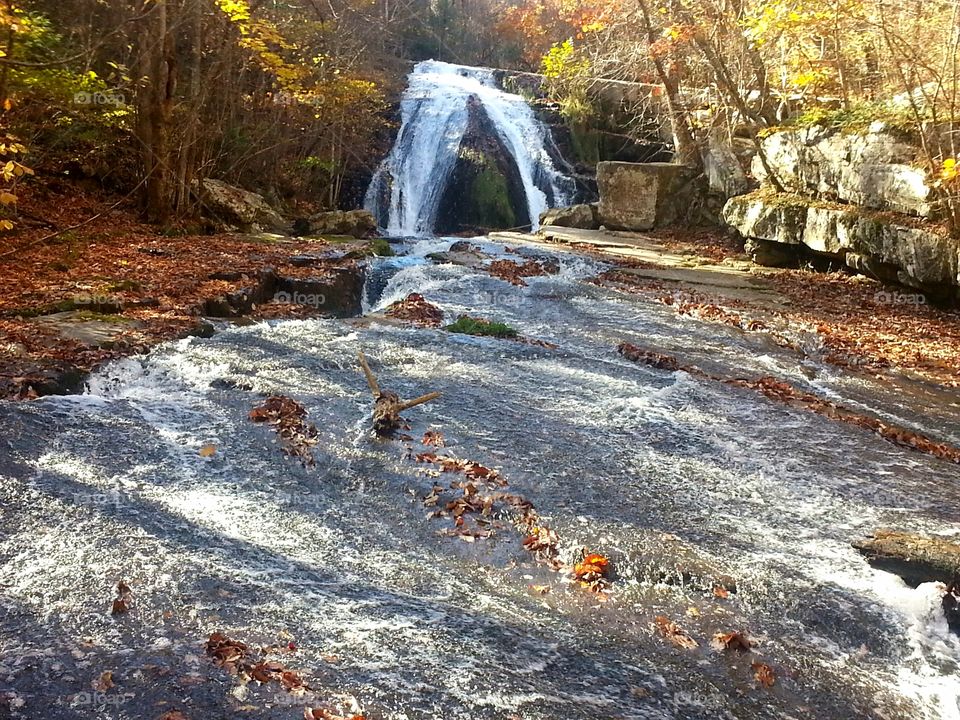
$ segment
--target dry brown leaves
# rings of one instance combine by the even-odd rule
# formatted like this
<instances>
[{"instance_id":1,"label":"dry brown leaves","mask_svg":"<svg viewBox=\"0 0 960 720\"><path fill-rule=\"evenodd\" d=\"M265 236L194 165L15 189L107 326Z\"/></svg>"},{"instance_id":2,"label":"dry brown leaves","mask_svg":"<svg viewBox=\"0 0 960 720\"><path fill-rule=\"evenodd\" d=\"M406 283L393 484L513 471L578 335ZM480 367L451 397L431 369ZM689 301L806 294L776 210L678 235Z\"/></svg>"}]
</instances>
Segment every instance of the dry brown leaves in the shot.
<instances>
[{"instance_id":1,"label":"dry brown leaves","mask_svg":"<svg viewBox=\"0 0 960 720\"><path fill-rule=\"evenodd\" d=\"M365 716L360 714L347 716L337 714L327 709L321 708L305 708L304 713L304 720L365 720Z\"/></svg>"},{"instance_id":2,"label":"dry brown leaves","mask_svg":"<svg viewBox=\"0 0 960 720\"><path fill-rule=\"evenodd\" d=\"M852 425L874 432L891 443L955 463L960 463L960 449L908 429L886 423L878 419L862 414L813 394L798 389L788 383L769 376L752 379L725 378L710 374L695 366L681 364L676 358L645 350L629 343L621 343L618 347L618 352L629 360L671 371L682 370L692 375L733 386L755 390L769 398L790 406L805 409L836 421Z\"/></svg>"},{"instance_id":3,"label":"dry brown leaves","mask_svg":"<svg viewBox=\"0 0 960 720\"><path fill-rule=\"evenodd\" d=\"M772 687L775 683L775 676L771 667L765 663L759 662L755 662L750 665L754 672L754 678L759 684L765 687Z\"/></svg>"},{"instance_id":4,"label":"dry brown leaves","mask_svg":"<svg viewBox=\"0 0 960 720\"><path fill-rule=\"evenodd\" d=\"M439 327L443 320L443 312L439 307L426 301L424 297L417 293L412 293L402 300L393 303L386 309L385 314L390 317L410 322L425 327Z\"/></svg>"},{"instance_id":5,"label":"dry brown leaves","mask_svg":"<svg viewBox=\"0 0 960 720\"><path fill-rule=\"evenodd\" d=\"M30 399L33 386L40 386L47 374L60 371L64 364L86 372L111 359L141 352L158 343L181 336L195 326L198 310L213 293L232 292L253 284L261 270L270 267L286 277L309 277L325 270L353 265L354 261L331 255L305 267L292 261L298 256L316 255L332 248L316 241L285 240L270 244L231 234L165 236L155 227L141 223L135 203L111 209L117 198L104 197L102 192L89 192L79 185L65 184L56 189L39 180L18 192L20 209L31 216L43 218L61 229L103 212L97 220L43 243L39 242L51 229L25 221L15 232L5 236L0 265L0 335L17 350L7 354L0 343L0 396ZM112 348L94 349L41 330L22 313L68 300L105 296L123 303L122 315L143 324L138 330L131 329ZM299 316L311 308L290 303L270 304L260 307L284 316ZM231 280L210 280L229 267Z\"/></svg>"},{"instance_id":6,"label":"dry brown leaves","mask_svg":"<svg viewBox=\"0 0 960 720\"><path fill-rule=\"evenodd\" d=\"M594 592L600 593L609 587L610 583L609 573L610 567L609 559L604 555L593 553L585 553L584 558L574 566L573 573L574 578L579 582L581 586Z\"/></svg>"},{"instance_id":7,"label":"dry brown leaves","mask_svg":"<svg viewBox=\"0 0 960 720\"><path fill-rule=\"evenodd\" d=\"M415 456L416 462L436 464L441 468L436 474L454 472L462 474L468 479L451 481L449 489L436 484L423 500L424 507L432 508L428 518L452 518L454 527L441 531L443 535L455 536L466 542L489 537L503 527L496 519L512 513L515 525L524 533L522 545L540 563L555 571L568 571L579 585L596 593L600 599L605 599L604 593L610 586L610 564L607 558L598 554L588 554L572 569L560 561L560 539L556 531L542 523L532 503L521 495L503 491L508 484L500 473L475 462L436 454L435 452L423 452ZM459 495L446 499L448 493L458 491ZM425 436L424 443L433 438Z\"/></svg>"},{"instance_id":8,"label":"dry brown leaves","mask_svg":"<svg viewBox=\"0 0 960 720\"><path fill-rule=\"evenodd\" d=\"M251 410L248 418L254 422L272 424L282 440L284 451L289 455L300 459L304 465L310 467L316 463L311 448L317 444L318 431L314 425L305 421L307 411L301 404L286 396L272 396L267 398L263 404Z\"/></svg>"},{"instance_id":9,"label":"dry brown leaves","mask_svg":"<svg viewBox=\"0 0 960 720\"><path fill-rule=\"evenodd\" d=\"M595 284L637 294L673 307L680 313L753 331L769 332L771 340L804 353L805 349L773 327L784 326L815 328L827 351L821 359L833 364L881 371L894 367L951 387L960 386L960 311L940 309L918 302L885 302L876 298L895 295L875 283L842 273L817 273L789 270L764 274L764 280L788 301L781 309L773 309L762 301L719 299L692 291L666 292L663 282L614 269L591 281ZM617 262L621 267L630 267L632 263L627 260Z\"/></svg>"},{"instance_id":10,"label":"dry brown leaves","mask_svg":"<svg viewBox=\"0 0 960 720\"><path fill-rule=\"evenodd\" d=\"M209 638L206 645L206 653L219 666L232 675L236 675L246 682L254 680L262 684L275 682L281 687L291 693L300 694L310 689L300 674L275 661L268 661L263 656L274 648L260 648L254 651L245 643L233 640L221 633L215 632Z\"/></svg>"},{"instance_id":11,"label":"dry brown leaves","mask_svg":"<svg viewBox=\"0 0 960 720\"><path fill-rule=\"evenodd\" d=\"M424 435L421 442L425 446L431 446L440 448L445 447L445 439L443 433L438 430L427 430Z\"/></svg>"},{"instance_id":12,"label":"dry brown leaves","mask_svg":"<svg viewBox=\"0 0 960 720\"><path fill-rule=\"evenodd\" d=\"M524 278L542 276L550 274L549 270L543 262L536 260L529 260L522 264L512 260L495 260L488 265L486 269L489 274L517 286L527 286Z\"/></svg>"},{"instance_id":13,"label":"dry brown leaves","mask_svg":"<svg viewBox=\"0 0 960 720\"><path fill-rule=\"evenodd\" d=\"M715 634L710 645L719 650L737 650L743 652L749 652L752 648L752 644L748 637L742 632L733 631L729 632L719 632Z\"/></svg>"},{"instance_id":14,"label":"dry brown leaves","mask_svg":"<svg viewBox=\"0 0 960 720\"><path fill-rule=\"evenodd\" d=\"M132 592L128 585L121 579L116 586L117 597L113 601L111 610L111 614L118 615L127 613L133 604L133 597Z\"/></svg>"},{"instance_id":15,"label":"dry brown leaves","mask_svg":"<svg viewBox=\"0 0 960 720\"><path fill-rule=\"evenodd\" d=\"M670 356L642 349L629 343L624 342L619 345L617 349L620 354L629 360L640 363L663 370L674 371L681 369L679 362L674 358Z\"/></svg>"},{"instance_id":16,"label":"dry brown leaves","mask_svg":"<svg viewBox=\"0 0 960 720\"><path fill-rule=\"evenodd\" d=\"M655 617L653 625L654 629L676 646L685 649L695 649L699 644L679 626L664 615L659 615Z\"/></svg>"},{"instance_id":17,"label":"dry brown leaves","mask_svg":"<svg viewBox=\"0 0 960 720\"><path fill-rule=\"evenodd\" d=\"M502 487L507 484L498 471L486 467L476 462L440 455L433 452L425 452L416 455L416 461L423 463L432 463L440 466L442 472L461 472L469 478L483 481L489 484Z\"/></svg>"},{"instance_id":18,"label":"dry brown leaves","mask_svg":"<svg viewBox=\"0 0 960 720\"><path fill-rule=\"evenodd\" d=\"M113 688L115 685L113 678L113 671L108 670L103 672L95 679L91 683L91 687L98 692L105 692Z\"/></svg>"},{"instance_id":19,"label":"dry brown leaves","mask_svg":"<svg viewBox=\"0 0 960 720\"><path fill-rule=\"evenodd\" d=\"M164 713L156 719L159 720L189 720L188 716L185 715L182 711L176 710L171 710Z\"/></svg>"}]
</instances>

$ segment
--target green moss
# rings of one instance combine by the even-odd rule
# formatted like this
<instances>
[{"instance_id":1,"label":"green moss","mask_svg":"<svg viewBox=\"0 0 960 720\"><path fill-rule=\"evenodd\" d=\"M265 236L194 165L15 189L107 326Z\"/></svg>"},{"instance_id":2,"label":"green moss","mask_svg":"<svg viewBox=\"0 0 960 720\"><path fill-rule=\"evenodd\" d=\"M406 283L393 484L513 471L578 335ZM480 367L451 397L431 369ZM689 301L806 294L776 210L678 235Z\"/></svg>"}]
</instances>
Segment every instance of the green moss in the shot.
<instances>
[{"instance_id":1,"label":"green moss","mask_svg":"<svg viewBox=\"0 0 960 720\"><path fill-rule=\"evenodd\" d=\"M789 127L805 127L822 126L848 133L857 133L866 132L874 122L881 122L891 129L907 135L916 134L917 121L910 107L896 107L880 102L863 102L848 108L828 108L815 106L807 109L790 123ZM764 134L774 132L777 128L769 128Z\"/></svg>"},{"instance_id":2,"label":"green moss","mask_svg":"<svg viewBox=\"0 0 960 720\"><path fill-rule=\"evenodd\" d=\"M497 322L461 315L454 324L447 325L444 329L450 332L478 336L489 336L501 338L515 338L519 335L515 329L501 322Z\"/></svg>"},{"instance_id":3,"label":"green moss","mask_svg":"<svg viewBox=\"0 0 960 720\"><path fill-rule=\"evenodd\" d=\"M571 132L571 142L575 159L584 164L594 165L600 161L600 133L589 124L580 122L569 122L568 126Z\"/></svg>"},{"instance_id":4,"label":"green moss","mask_svg":"<svg viewBox=\"0 0 960 720\"><path fill-rule=\"evenodd\" d=\"M80 321L92 321L116 324L122 324L130 322L130 320L120 315L112 314L104 314L91 311L80 311L73 318Z\"/></svg>"},{"instance_id":5,"label":"green moss","mask_svg":"<svg viewBox=\"0 0 960 720\"><path fill-rule=\"evenodd\" d=\"M395 256L395 254L389 242L383 238L376 238L370 242L369 246L374 256L387 257Z\"/></svg>"},{"instance_id":6,"label":"green moss","mask_svg":"<svg viewBox=\"0 0 960 720\"><path fill-rule=\"evenodd\" d=\"M494 167L486 165L474 179L471 185L470 200L470 210L463 220L464 224L474 224L502 228L514 227L517 223L516 216L509 198L509 192L506 178Z\"/></svg>"}]
</instances>

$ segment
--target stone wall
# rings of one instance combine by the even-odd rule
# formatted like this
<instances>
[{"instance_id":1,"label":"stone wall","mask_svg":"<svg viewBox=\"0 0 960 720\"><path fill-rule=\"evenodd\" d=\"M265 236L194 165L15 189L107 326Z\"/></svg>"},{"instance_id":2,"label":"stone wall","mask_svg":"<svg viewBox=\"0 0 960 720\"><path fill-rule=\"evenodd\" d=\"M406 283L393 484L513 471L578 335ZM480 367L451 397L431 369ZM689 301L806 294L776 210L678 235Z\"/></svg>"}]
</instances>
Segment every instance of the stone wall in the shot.
<instances>
[{"instance_id":1,"label":"stone wall","mask_svg":"<svg viewBox=\"0 0 960 720\"><path fill-rule=\"evenodd\" d=\"M770 173L757 156L753 161L752 172L762 183L760 190L728 199L722 213L722 220L746 238L748 251L759 264L796 266L813 256L827 258L879 279L923 290L935 299L950 301L960 299L960 242L936 221L935 193L920 162L920 147L903 133L877 122L861 132L847 132L821 127L797 128L771 133L761 141L769 167L787 193L773 190Z\"/></svg>"}]
</instances>

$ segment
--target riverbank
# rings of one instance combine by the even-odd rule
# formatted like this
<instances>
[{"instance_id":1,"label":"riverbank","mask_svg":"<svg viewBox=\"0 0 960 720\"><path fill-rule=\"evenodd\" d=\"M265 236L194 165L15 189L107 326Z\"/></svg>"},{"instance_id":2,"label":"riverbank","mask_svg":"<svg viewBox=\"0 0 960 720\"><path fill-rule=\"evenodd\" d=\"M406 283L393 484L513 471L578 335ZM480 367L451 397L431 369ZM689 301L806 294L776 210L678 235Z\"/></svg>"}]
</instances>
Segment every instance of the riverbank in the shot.
<instances>
[{"instance_id":1,"label":"riverbank","mask_svg":"<svg viewBox=\"0 0 960 720\"><path fill-rule=\"evenodd\" d=\"M23 197L28 217L43 218L8 238L0 255L0 397L23 399L78 390L86 373L112 359L142 352L161 342L190 334L210 334L214 327L208 318L243 316L252 318L291 317L343 314L342 303L350 299L333 295L358 294L362 286L361 259L374 251L370 243L349 238L294 239L275 235L198 235L187 232L160 235L156 227L140 223L133 206L116 207L100 196L74 192ZM83 226L67 231L81 219L97 217Z\"/></svg>"},{"instance_id":2,"label":"riverbank","mask_svg":"<svg viewBox=\"0 0 960 720\"><path fill-rule=\"evenodd\" d=\"M214 331L209 318L253 319L348 314L342 305L317 303L333 282L339 294L357 292L356 281L344 283L344 276L359 277L358 262L375 250L368 242L342 238L293 239L274 235L232 235L158 234L156 227L140 224L132 207L113 208L101 197L72 193L24 198L31 217L44 217L45 224L22 228L0 253L0 397L20 399L79 390L86 373L110 360L142 352L165 340ZM645 234L548 228L537 234L492 233L492 241L530 244L601 258L614 266L592 282L673 307L677 313L769 335L774 341L821 361L876 374L896 373L947 388L960 387L960 311L931 307L923 296L850 274L763 268L752 264L735 241L718 231L676 231ZM103 213L98 219L50 238L54 230ZM283 288L299 290L308 303L291 302ZM277 287L277 277L288 283Z\"/></svg>"},{"instance_id":3,"label":"riverbank","mask_svg":"<svg viewBox=\"0 0 960 720\"><path fill-rule=\"evenodd\" d=\"M754 266L733 239L718 231L668 231L644 234L547 227L537 234L495 233L490 238L506 242L527 242L603 258L617 267L595 279L596 284L635 294L674 308L678 314L738 327L747 333L767 333L780 345L787 346L820 361L877 374L895 373L950 388L960 387L960 310L934 307L922 294L844 272L817 272L812 269L784 270Z\"/></svg>"}]
</instances>

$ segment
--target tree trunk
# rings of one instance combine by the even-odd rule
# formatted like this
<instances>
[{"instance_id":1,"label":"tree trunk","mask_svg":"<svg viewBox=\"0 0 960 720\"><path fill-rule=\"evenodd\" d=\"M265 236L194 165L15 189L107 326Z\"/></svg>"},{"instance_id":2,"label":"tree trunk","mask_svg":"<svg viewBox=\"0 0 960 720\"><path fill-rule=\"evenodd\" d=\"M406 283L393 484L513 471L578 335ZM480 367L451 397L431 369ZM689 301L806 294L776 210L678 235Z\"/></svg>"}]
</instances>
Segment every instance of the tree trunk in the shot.
<instances>
[{"instance_id":1,"label":"tree trunk","mask_svg":"<svg viewBox=\"0 0 960 720\"><path fill-rule=\"evenodd\" d=\"M170 123L176 84L176 66L174 45L169 22L167 0L155 0L153 10L144 18L141 36L140 74L144 79L144 85L138 94L138 134L142 147L143 169L146 179L145 186L144 211L148 222L166 223L172 215L172 195L170 186L173 174L170 165Z\"/></svg>"},{"instance_id":2,"label":"tree trunk","mask_svg":"<svg viewBox=\"0 0 960 720\"><path fill-rule=\"evenodd\" d=\"M703 171L703 159L689 124L688 117L682 99L678 72L674 66L667 67L660 58L652 57L659 78L664 87L666 102L674 141L676 157L681 164ZM651 22L646 0L638 0L649 45L653 45L657 39Z\"/></svg>"}]
</instances>

